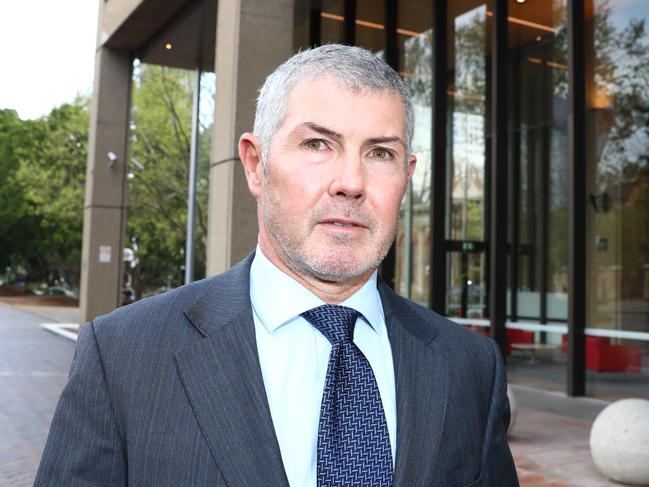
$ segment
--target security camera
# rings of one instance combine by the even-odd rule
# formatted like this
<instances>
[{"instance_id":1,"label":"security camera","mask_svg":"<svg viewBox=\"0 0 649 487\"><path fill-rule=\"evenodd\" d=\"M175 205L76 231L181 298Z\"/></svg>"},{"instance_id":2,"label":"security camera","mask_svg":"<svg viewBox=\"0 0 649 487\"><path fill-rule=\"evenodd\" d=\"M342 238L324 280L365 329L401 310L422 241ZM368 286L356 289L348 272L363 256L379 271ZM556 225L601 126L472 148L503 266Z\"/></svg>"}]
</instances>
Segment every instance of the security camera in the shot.
<instances>
[{"instance_id":1,"label":"security camera","mask_svg":"<svg viewBox=\"0 0 649 487\"><path fill-rule=\"evenodd\" d=\"M116 154L114 152L110 151L107 153L108 163L109 167L113 167L118 160L118 158Z\"/></svg>"}]
</instances>

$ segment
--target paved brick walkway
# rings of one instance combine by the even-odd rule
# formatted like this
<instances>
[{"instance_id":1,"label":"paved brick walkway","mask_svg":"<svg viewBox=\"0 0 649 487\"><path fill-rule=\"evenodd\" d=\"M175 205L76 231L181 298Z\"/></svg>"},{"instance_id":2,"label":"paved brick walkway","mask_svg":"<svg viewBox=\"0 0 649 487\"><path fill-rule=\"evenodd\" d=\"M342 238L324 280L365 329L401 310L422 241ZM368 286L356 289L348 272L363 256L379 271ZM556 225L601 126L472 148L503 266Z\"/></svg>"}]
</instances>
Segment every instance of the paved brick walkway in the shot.
<instances>
[{"instance_id":1,"label":"paved brick walkway","mask_svg":"<svg viewBox=\"0 0 649 487\"><path fill-rule=\"evenodd\" d=\"M523 408L519 413L513 433L510 438L510 444L522 487L612 487L621 485L607 480L597 471L590 454L588 443L591 421L581 420L550 413Z\"/></svg>"},{"instance_id":2,"label":"paved brick walkway","mask_svg":"<svg viewBox=\"0 0 649 487\"><path fill-rule=\"evenodd\" d=\"M30 313L15 309L0 301L0 487L19 487L32 485L57 399L66 381L74 350L74 342L41 329L38 325L44 319Z\"/></svg>"},{"instance_id":3,"label":"paved brick walkway","mask_svg":"<svg viewBox=\"0 0 649 487\"><path fill-rule=\"evenodd\" d=\"M592 423L599 414L609 403L601 400L589 398L570 398L561 393L549 392L514 384L512 388L518 404L518 416L509 440L522 487L612 487L621 485L608 480L598 472L590 455L589 439Z\"/></svg>"}]
</instances>

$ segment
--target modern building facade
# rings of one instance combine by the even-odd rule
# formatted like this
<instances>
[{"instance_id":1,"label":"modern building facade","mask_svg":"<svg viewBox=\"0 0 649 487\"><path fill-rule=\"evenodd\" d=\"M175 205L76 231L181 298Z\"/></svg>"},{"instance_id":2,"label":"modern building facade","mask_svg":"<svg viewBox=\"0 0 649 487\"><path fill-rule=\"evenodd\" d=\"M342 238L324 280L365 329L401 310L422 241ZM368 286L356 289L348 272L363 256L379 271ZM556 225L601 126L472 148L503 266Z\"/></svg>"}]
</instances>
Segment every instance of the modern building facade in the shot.
<instances>
[{"instance_id":1,"label":"modern building facade","mask_svg":"<svg viewBox=\"0 0 649 487\"><path fill-rule=\"evenodd\" d=\"M649 0L513 0L509 1L351 0L101 0L83 247L82 308L85 320L112 309L119 303L122 233L128 213L125 204L131 71L133 61L215 72L216 89L209 206L208 275L223 271L255 247L256 215L236 153L238 135L252 126L256 89L275 66L299 49L333 41L369 48L400 72L411 90L416 107L415 148L420 163L402 206L402 223L394 246L381 271L385 280L400 293L480 333L492 334L508 359L509 381L580 395L614 398L649 395Z\"/></svg>"}]
</instances>

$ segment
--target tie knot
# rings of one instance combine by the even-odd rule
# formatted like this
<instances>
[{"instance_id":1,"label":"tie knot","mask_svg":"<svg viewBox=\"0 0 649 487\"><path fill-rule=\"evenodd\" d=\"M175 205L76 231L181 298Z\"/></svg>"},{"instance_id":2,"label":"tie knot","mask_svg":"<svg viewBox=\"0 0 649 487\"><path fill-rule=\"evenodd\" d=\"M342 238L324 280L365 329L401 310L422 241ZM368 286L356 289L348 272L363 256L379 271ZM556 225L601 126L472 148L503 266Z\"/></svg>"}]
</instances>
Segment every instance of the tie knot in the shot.
<instances>
[{"instance_id":1,"label":"tie knot","mask_svg":"<svg viewBox=\"0 0 649 487\"><path fill-rule=\"evenodd\" d=\"M357 318L362 315L357 311L348 307L337 305L330 305L326 304L312 309L301 314L301 316L312 324L316 328L334 345L346 341L352 341L354 328Z\"/></svg>"}]
</instances>

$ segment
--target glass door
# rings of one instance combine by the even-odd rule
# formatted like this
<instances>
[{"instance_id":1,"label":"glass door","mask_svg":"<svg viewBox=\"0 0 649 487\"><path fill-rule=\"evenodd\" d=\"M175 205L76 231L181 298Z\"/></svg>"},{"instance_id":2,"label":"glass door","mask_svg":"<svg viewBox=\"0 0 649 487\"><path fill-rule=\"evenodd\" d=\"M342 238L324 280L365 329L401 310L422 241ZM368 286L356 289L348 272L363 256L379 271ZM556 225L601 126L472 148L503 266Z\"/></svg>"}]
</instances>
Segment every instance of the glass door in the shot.
<instances>
[{"instance_id":1,"label":"glass door","mask_svg":"<svg viewBox=\"0 0 649 487\"><path fill-rule=\"evenodd\" d=\"M446 273L446 314L470 326L481 326L484 333L488 324L483 321L487 314L487 262L485 241L487 224L486 183L488 160L488 72L490 16L488 3L479 1L448 2L448 43L449 49L447 79L447 136L446 229L447 266Z\"/></svg>"}]
</instances>

